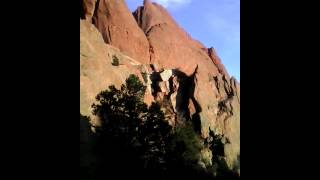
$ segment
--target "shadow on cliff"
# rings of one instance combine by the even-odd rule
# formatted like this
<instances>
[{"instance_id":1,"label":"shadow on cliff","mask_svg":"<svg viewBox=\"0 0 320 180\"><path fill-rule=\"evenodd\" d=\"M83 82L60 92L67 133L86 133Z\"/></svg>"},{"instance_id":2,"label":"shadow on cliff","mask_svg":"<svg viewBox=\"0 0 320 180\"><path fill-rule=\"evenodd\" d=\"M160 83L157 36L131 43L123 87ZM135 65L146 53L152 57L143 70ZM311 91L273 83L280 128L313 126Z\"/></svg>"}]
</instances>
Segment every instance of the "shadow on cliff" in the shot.
<instances>
[{"instance_id":1,"label":"shadow on cliff","mask_svg":"<svg viewBox=\"0 0 320 180\"><path fill-rule=\"evenodd\" d=\"M174 69L173 72L174 75L178 76L179 85L178 92L176 100L176 107L178 111L178 115L184 119L187 120L192 120L192 122L194 126L194 128L197 133L201 133L201 121L199 113L203 110L202 109L200 105L197 101L194 94L195 94L195 89L197 78L196 80L196 75L198 70L198 66L197 66L192 75L188 76L183 72L178 69ZM191 114L189 109L190 101L188 100L191 100L193 104L195 109L195 113L191 116Z\"/></svg>"},{"instance_id":2,"label":"shadow on cliff","mask_svg":"<svg viewBox=\"0 0 320 180\"><path fill-rule=\"evenodd\" d=\"M194 128L197 133L201 133L201 123L199 114L202 110L201 106L197 101L195 97L195 89L197 78L196 80L196 75L198 72L198 65L190 76L178 69L173 69L172 71L173 75L178 77L179 88L177 90L176 102L176 106L174 107L177 111L177 116L180 121L192 121ZM151 86L153 90L152 95L157 98L157 92L161 92L161 88L159 86L157 82L162 82L161 78L160 73L155 70L153 66L150 67L154 70L150 77L152 82ZM173 77L170 77L169 82L169 86L170 92L164 98L169 100L172 93L175 93L172 91L173 87ZM189 108L190 104L190 99L194 107L195 112L191 115Z\"/></svg>"},{"instance_id":3,"label":"shadow on cliff","mask_svg":"<svg viewBox=\"0 0 320 180\"><path fill-rule=\"evenodd\" d=\"M190 124L189 128L180 128L174 132L164 119L165 117L159 104L154 104L147 109L146 105L142 103L142 98L136 98L138 94L142 94L142 83L138 81L138 76L127 80L127 86L122 86L120 91L113 86L110 86L108 91L102 91L96 99L101 103L98 105L93 105L95 115L97 115L101 118L103 126L96 129L95 135L91 132L88 118L80 115L80 179L96 180L109 179L148 179L158 180L181 179L216 179L213 175L210 169L205 169L198 164L198 156L200 152L201 144L198 134L193 129L197 119L200 121L199 112L201 112L201 108L194 97L197 68L191 76L186 76L183 72L175 71L180 83L178 90L179 97L177 101L186 118L193 123L185 122L186 125ZM225 171L226 163L223 161L218 161L218 167L222 167L221 172L221 178L230 177L228 171ZM195 107L196 112L191 118L188 106L191 99ZM212 142L212 149L216 149L216 145L221 146L221 143ZM147 117L142 115L146 113ZM140 122L146 120L143 124ZM217 141L221 142L218 137Z\"/></svg>"}]
</instances>

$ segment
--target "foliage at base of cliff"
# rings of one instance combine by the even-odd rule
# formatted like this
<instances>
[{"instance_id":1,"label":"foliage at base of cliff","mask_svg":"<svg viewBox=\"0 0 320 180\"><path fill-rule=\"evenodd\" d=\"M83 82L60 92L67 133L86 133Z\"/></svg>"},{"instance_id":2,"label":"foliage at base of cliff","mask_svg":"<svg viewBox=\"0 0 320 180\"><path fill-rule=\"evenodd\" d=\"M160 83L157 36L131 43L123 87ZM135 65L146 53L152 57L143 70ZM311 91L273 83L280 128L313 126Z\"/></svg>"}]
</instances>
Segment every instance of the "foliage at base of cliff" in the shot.
<instances>
[{"instance_id":1,"label":"foliage at base of cliff","mask_svg":"<svg viewBox=\"0 0 320 180\"><path fill-rule=\"evenodd\" d=\"M80 137L80 166L82 175L82 179L106 179L115 177L122 179L127 177L145 179L159 179L163 180L176 178L213 179L220 177L236 177L228 168L223 158L221 146L221 138L212 132L209 140L204 140L200 136L194 129L192 122L188 122L173 128L168 123L159 103L153 103L149 108L143 101L143 97L146 89L138 77L131 75L120 89L111 86L106 90L98 94L96 98L98 103L92 105L93 109L93 114L100 118L101 122L101 127L96 127L96 133L93 135L90 131L90 127L86 126L86 132L81 128ZM204 148L210 149L212 156L211 163L204 163L201 152ZM88 118L80 115L80 124L85 119L88 123Z\"/></svg>"}]
</instances>

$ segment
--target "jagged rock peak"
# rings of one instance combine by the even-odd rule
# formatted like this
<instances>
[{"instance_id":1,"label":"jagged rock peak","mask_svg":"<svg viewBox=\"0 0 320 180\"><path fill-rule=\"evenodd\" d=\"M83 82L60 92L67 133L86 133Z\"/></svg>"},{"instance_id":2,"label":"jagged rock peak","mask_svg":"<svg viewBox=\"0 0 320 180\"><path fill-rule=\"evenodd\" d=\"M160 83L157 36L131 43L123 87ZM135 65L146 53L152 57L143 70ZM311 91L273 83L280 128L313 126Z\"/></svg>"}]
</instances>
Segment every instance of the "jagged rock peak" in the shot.
<instances>
[{"instance_id":1,"label":"jagged rock peak","mask_svg":"<svg viewBox=\"0 0 320 180\"><path fill-rule=\"evenodd\" d=\"M229 75L226 70L224 66L221 61L220 57L217 54L214 48L213 47L209 47L211 48L208 48L208 54L213 63L216 65L220 73L224 75L229 78Z\"/></svg>"},{"instance_id":2,"label":"jagged rock peak","mask_svg":"<svg viewBox=\"0 0 320 180\"><path fill-rule=\"evenodd\" d=\"M149 0L144 0L143 3L144 6L151 3L151 1Z\"/></svg>"},{"instance_id":3,"label":"jagged rock peak","mask_svg":"<svg viewBox=\"0 0 320 180\"><path fill-rule=\"evenodd\" d=\"M81 94L82 112L89 112L89 105L94 99L96 93L108 84L121 84L129 73L140 74L137 63L132 64L133 59L143 65L150 64L150 72L163 72L163 79L168 81L157 82L147 80L149 96L148 101L166 96L170 99L174 113L180 114L184 111L189 112L191 118L199 123L200 132L203 138L208 137L209 129L213 130L217 133L223 134L229 143L225 145L226 160L229 167L236 168L240 154L240 84L228 75L220 59L213 48L208 48L199 42L193 39L176 23L167 10L160 5L147 0L143 1L144 5L140 7L132 14L123 0L82 0L86 6L82 6L80 17L87 20L82 22L80 39L81 43L80 57L81 69ZM111 66L113 55L119 56L120 62L128 62L127 65L116 67ZM186 76L186 82L179 77L175 77L163 70L178 70ZM98 35L97 31L92 32L94 26L89 26L91 19L103 38ZM149 67L145 67L147 73ZM153 85L159 86L154 89ZM105 46L104 42L110 45ZM198 71L194 73L196 67ZM91 37L92 33L96 36Z\"/></svg>"},{"instance_id":4,"label":"jagged rock peak","mask_svg":"<svg viewBox=\"0 0 320 180\"><path fill-rule=\"evenodd\" d=\"M124 0L97 0L95 10L92 20L93 24L95 25L102 35L105 42L120 49L120 51L129 56L137 60L142 63L148 63L150 59L149 50L149 44L147 39L143 31L139 27L132 14L126 4Z\"/></svg>"}]
</instances>

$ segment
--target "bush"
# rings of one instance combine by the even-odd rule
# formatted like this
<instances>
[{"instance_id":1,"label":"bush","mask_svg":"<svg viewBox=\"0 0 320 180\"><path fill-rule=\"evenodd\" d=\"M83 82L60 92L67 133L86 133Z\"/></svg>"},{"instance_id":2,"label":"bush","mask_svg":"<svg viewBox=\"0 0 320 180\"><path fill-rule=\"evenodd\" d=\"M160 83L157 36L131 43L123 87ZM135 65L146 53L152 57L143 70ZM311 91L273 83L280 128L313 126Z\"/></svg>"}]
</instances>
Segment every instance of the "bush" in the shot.
<instances>
[{"instance_id":1,"label":"bush","mask_svg":"<svg viewBox=\"0 0 320 180\"><path fill-rule=\"evenodd\" d=\"M212 167L210 168L212 175L213 173L215 177L222 178L230 178L234 179L239 178L238 174L233 170L229 168L226 162L225 157L224 148L224 144L222 141L222 140L224 137L222 135L216 134L210 129L209 134L209 138L207 138L205 142L212 152Z\"/></svg>"},{"instance_id":2,"label":"bush","mask_svg":"<svg viewBox=\"0 0 320 180\"><path fill-rule=\"evenodd\" d=\"M102 126L97 131L99 134L99 143L101 166L100 164L102 176L106 176L103 169L112 169L108 172L116 173L118 177L128 172L132 173L132 177L138 178L152 176L160 177L164 170L165 154L165 148L168 136L171 130L169 125L164 120L164 115L158 104L154 103L148 108L143 99L146 88L136 75L130 75L125 84L121 86L120 90L115 88L114 86L110 86L108 90L103 91L96 96L98 104L93 104L93 113L101 118Z\"/></svg>"},{"instance_id":3,"label":"bush","mask_svg":"<svg viewBox=\"0 0 320 180\"><path fill-rule=\"evenodd\" d=\"M187 178L188 179L193 179L204 178L202 177L205 173L198 163L200 159L200 154L203 147L202 141L198 134L194 131L192 123L186 122L185 124L177 126L174 131L168 142L167 147L167 156L168 164L167 162L168 170L168 177L171 178L171 177L181 179Z\"/></svg>"},{"instance_id":4,"label":"bush","mask_svg":"<svg viewBox=\"0 0 320 180\"><path fill-rule=\"evenodd\" d=\"M120 64L119 65L119 60L117 56L113 55L112 58L113 62L112 63L113 66L119 66Z\"/></svg>"},{"instance_id":5,"label":"bush","mask_svg":"<svg viewBox=\"0 0 320 180\"><path fill-rule=\"evenodd\" d=\"M103 91L96 96L97 104L93 104L93 114L100 118L102 126L96 129L97 133L95 137L96 141L95 152L97 168L95 170L97 179L108 179L114 176L118 179L126 179L125 175L129 174L132 179L182 179L186 178L191 179L209 179L213 177L205 168L200 166L199 163L201 152L205 145L209 147L215 152L213 160L219 161L211 167L211 171L219 172L221 177L229 172L224 172L223 164L221 144L221 138L211 133L212 138L204 143L199 134L195 131L192 123L186 121L182 124L178 124L173 130L169 125L161 108L170 108L170 104L162 102L162 106L157 103L153 103L149 108L143 101L146 88L136 75L130 75L120 89L110 85L108 90ZM81 166L86 168L89 166Z\"/></svg>"},{"instance_id":6,"label":"bush","mask_svg":"<svg viewBox=\"0 0 320 180\"><path fill-rule=\"evenodd\" d=\"M172 147L176 152L175 152L177 157L178 156L184 163L189 164L197 164L197 163L200 158L200 153L202 148L203 148L200 137L199 136L194 130L191 124L187 123L187 124L181 127L177 128L175 132L171 143Z\"/></svg>"}]
</instances>

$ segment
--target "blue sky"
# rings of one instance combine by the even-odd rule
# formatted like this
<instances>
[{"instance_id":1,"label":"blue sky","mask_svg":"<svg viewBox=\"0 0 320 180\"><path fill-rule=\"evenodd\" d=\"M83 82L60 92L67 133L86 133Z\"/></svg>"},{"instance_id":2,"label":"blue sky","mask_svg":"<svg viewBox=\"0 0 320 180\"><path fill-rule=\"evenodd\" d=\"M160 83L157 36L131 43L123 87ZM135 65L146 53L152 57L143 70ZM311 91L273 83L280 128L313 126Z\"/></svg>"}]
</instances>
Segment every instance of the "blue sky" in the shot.
<instances>
[{"instance_id":1,"label":"blue sky","mask_svg":"<svg viewBox=\"0 0 320 180\"><path fill-rule=\"evenodd\" d=\"M235 77L240 82L240 0L152 0L166 7L170 13L178 23L182 27L195 39L200 40L206 47L214 47L230 75ZM143 0L126 0L127 4L131 11L133 11L139 6L143 4Z\"/></svg>"}]
</instances>

